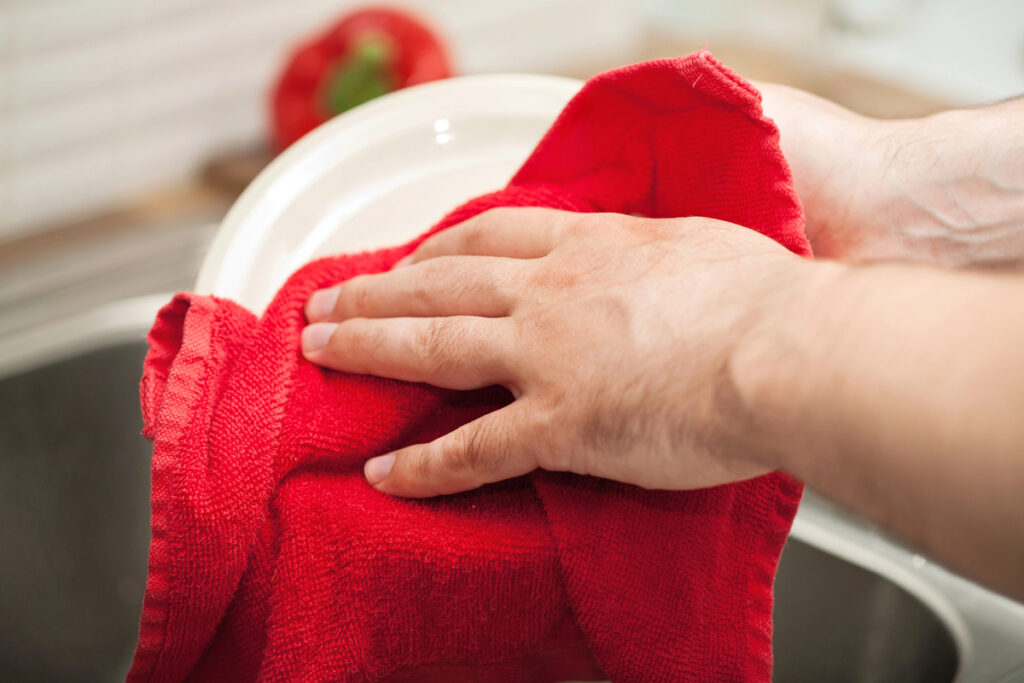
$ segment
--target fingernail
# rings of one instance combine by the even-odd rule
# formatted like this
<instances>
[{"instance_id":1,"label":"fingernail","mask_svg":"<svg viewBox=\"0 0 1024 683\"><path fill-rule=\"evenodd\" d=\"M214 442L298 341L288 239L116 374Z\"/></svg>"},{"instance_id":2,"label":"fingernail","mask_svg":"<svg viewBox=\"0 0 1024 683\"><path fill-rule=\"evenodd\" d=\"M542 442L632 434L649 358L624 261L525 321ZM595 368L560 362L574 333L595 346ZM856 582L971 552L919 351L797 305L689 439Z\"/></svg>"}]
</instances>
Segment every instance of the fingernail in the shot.
<instances>
[{"instance_id":1,"label":"fingernail","mask_svg":"<svg viewBox=\"0 0 1024 683\"><path fill-rule=\"evenodd\" d=\"M411 264L413 258L413 254L409 254L396 262L393 266L393 269L395 269L407 266Z\"/></svg>"},{"instance_id":2,"label":"fingernail","mask_svg":"<svg viewBox=\"0 0 1024 683\"><path fill-rule=\"evenodd\" d=\"M310 352L318 350L326 346L331 337L339 325L336 323L316 323L306 326L302 333L302 348L304 352Z\"/></svg>"},{"instance_id":3,"label":"fingernail","mask_svg":"<svg viewBox=\"0 0 1024 683\"><path fill-rule=\"evenodd\" d=\"M334 310L336 306L340 291L340 287L333 287L316 291L309 299L306 305L306 314L308 319L312 321L318 320L329 316Z\"/></svg>"},{"instance_id":4,"label":"fingernail","mask_svg":"<svg viewBox=\"0 0 1024 683\"><path fill-rule=\"evenodd\" d=\"M369 459L364 466L364 474L366 478L371 485L376 485L383 481L389 474L393 466L395 459L395 454L388 454Z\"/></svg>"}]
</instances>

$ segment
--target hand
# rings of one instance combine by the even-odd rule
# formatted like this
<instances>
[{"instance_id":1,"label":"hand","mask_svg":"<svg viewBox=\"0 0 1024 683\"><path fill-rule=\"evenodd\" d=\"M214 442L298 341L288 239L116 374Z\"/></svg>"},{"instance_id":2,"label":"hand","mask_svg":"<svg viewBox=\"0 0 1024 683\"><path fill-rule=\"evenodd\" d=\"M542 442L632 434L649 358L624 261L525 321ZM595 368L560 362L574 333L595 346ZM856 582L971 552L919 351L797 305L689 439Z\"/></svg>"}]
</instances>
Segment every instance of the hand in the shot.
<instances>
[{"instance_id":1,"label":"hand","mask_svg":"<svg viewBox=\"0 0 1024 683\"><path fill-rule=\"evenodd\" d=\"M781 135L781 145L792 169L796 189L805 207L808 235L817 256L854 261L887 260L915 261L943 266L993 266L1017 268L1024 266L1024 166L1019 161L1024 151L1024 136L1019 123L1024 113L1024 102L1009 102L982 109L945 112L921 119L881 120L861 116L809 93L779 85L760 83L765 113L777 122Z\"/></svg>"},{"instance_id":2,"label":"hand","mask_svg":"<svg viewBox=\"0 0 1024 683\"><path fill-rule=\"evenodd\" d=\"M458 492L541 468L604 477L651 488L682 489L705 487L752 477L774 469L747 417L731 376L731 355L740 339L760 318L771 316L814 265L752 230L705 218L651 220L612 214L579 214L540 209L493 209L422 243L407 265L382 274L362 276L313 295L305 308L310 324L302 334L305 357L326 367L460 389L502 384L514 394L514 402L428 444L416 445L368 461L364 470L369 482L389 494L418 497Z\"/></svg>"}]
</instances>

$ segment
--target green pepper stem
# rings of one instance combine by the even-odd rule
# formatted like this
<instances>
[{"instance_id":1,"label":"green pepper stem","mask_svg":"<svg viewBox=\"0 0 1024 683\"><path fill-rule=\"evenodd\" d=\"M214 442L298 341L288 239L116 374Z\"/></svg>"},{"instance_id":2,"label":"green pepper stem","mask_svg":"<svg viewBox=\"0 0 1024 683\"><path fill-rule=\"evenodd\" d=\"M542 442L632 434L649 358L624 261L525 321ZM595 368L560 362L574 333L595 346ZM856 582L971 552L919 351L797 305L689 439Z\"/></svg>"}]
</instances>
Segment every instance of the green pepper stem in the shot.
<instances>
[{"instance_id":1,"label":"green pepper stem","mask_svg":"<svg viewBox=\"0 0 1024 683\"><path fill-rule=\"evenodd\" d=\"M324 103L328 114L332 116L339 114L395 89L396 85L396 77L394 70L395 47L392 42L384 36L372 35L358 41L349 56L340 62L334 71L325 82Z\"/></svg>"}]
</instances>

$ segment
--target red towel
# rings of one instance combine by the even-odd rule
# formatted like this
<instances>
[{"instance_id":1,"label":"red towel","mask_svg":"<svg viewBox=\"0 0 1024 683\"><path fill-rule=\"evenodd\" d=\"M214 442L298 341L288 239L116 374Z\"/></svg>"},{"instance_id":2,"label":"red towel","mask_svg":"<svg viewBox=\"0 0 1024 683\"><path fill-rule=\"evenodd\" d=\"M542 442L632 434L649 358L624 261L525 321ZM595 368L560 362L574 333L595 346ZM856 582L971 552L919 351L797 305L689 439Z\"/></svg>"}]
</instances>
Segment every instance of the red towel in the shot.
<instances>
[{"instance_id":1,"label":"red towel","mask_svg":"<svg viewBox=\"0 0 1024 683\"><path fill-rule=\"evenodd\" d=\"M771 669L772 584L776 565L801 493L801 485L781 473L692 493L651 491L594 478L543 472L437 500L402 500L375 491L361 476L365 459L404 445L430 439L511 400L502 388L460 392L324 370L305 361L298 349L305 301L313 291L361 273L384 271L416 244L373 253L322 259L293 274L260 319L228 300L182 293L161 311L151 332L141 391L146 435L154 441L151 550L141 632L129 681L551 681L608 677L620 682L769 680ZM761 114L758 92L703 52L615 70L592 79L568 106L505 190L471 201L444 219L435 231L499 204L542 206L579 211L611 211L659 217L701 215L737 222L774 238L796 253L810 255L798 203L773 124Z\"/></svg>"}]
</instances>

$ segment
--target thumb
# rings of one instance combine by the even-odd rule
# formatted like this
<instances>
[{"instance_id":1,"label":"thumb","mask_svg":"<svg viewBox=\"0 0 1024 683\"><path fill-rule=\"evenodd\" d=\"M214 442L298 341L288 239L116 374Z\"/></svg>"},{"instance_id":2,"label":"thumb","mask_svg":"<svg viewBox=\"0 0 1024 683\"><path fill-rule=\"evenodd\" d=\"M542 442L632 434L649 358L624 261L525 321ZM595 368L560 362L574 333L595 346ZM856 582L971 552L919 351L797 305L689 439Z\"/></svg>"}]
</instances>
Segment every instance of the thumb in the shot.
<instances>
[{"instance_id":1,"label":"thumb","mask_svg":"<svg viewBox=\"0 0 1024 683\"><path fill-rule=\"evenodd\" d=\"M515 402L506 407L481 417L429 443L414 445L368 460L364 466L364 473L368 481L380 491L400 497L428 497L465 491L493 482L525 474L536 468L536 461L527 451L528 440L519 402Z\"/></svg>"}]
</instances>

